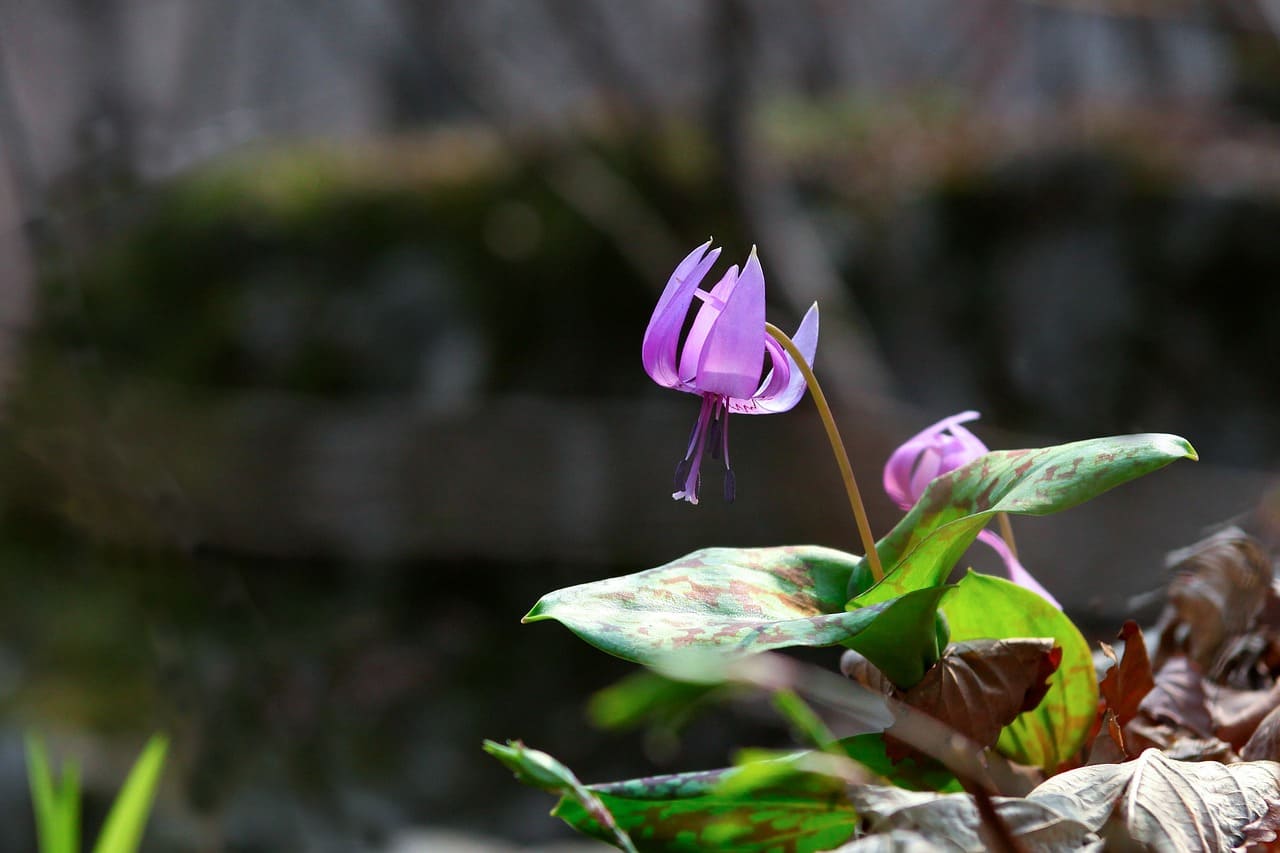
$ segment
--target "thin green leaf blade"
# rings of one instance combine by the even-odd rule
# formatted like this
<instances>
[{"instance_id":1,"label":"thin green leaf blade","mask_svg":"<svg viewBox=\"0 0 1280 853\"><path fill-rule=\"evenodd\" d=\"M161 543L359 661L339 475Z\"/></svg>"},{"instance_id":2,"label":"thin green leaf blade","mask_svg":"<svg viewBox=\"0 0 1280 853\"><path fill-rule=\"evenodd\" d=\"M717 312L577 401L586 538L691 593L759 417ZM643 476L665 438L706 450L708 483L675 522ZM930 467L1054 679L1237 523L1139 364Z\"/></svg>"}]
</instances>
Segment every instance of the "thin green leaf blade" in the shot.
<instances>
[{"instance_id":1,"label":"thin green leaf blade","mask_svg":"<svg viewBox=\"0 0 1280 853\"><path fill-rule=\"evenodd\" d=\"M70 763L64 768L62 785L55 786L46 748L41 738L29 734L24 737L29 787L35 815L38 841L41 853L76 853L79 846L79 777L77 765Z\"/></svg>"},{"instance_id":2,"label":"thin green leaf blade","mask_svg":"<svg viewBox=\"0 0 1280 853\"><path fill-rule=\"evenodd\" d=\"M878 611L851 613L843 609L849 576L859 559L843 552L811 545L753 549L714 548L698 551L658 568L559 590L544 596L523 620L529 622L556 619L589 643L606 652L634 662L650 664L677 651L690 648L713 649L737 655L791 646L823 646L841 642L869 625Z\"/></svg>"},{"instance_id":3,"label":"thin green leaf blade","mask_svg":"<svg viewBox=\"0 0 1280 853\"><path fill-rule=\"evenodd\" d=\"M162 772L168 748L168 739L162 735L152 735L134 764L108 815L94 848L94 853L132 853L137 850L142 838Z\"/></svg>"},{"instance_id":4,"label":"thin green leaf blade","mask_svg":"<svg viewBox=\"0 0 1280 853\"><path fill-rule=\"evenodd\" d=\"M78 853L80 844L81 830L81 787L79 765L73 761L68 761L64 764L61 789L58 795L60 810L58 821L59 832L58 839L59 848L67 853Z\"/></svg>"},{"instance_id":5,"label":"thin green leaf blade","mask_svg":"<svg viewBox=\"0 0 1280 853\"><path fill-rule=\"evenodd\" d=\"M590 786L641 850L668 853L698 853L709 850L729 850L751 853L770 851L794 851L800 853L832 849L854 835L858 820L845 795L845 782L838 778L791 769L787 764L808 754L800 753L790 757L719 770L661 776ZM587 835L603 837L598 827L573 799L564 799L552 813Z\"/></svg>"},{"instance_id":6,"label":"thin green leaf blade","mask_svg":"<svg viewBox=\"0 0 1280 853\"><path fill-rule=\"evenodd\" d=\"M942 583L961 555L996 512L1042 515L1067 509L1179 459L1197 459L1195 451L1184 438L1166 434L1139 434L1094 439L1037 449L994 451L932 482L920 500L876 547L882 563L887 567L884 580L852 599L850 606L863 606L896 597L910 591Z\"/></svg>"},{"instance_id":7,"label":"thin green leaf blade","mask_svg":"<svg viewBox=\"0 0 1280 853\"><path fill-rule=\"evenodd\" d=\"M583 824L592 828L591 834L632 853L636 853L636 849L626 830L619 825L610 809L594 791L581 783L570 769L545 752L528 748L521 741L510 741L505 745L487 739L483 745L484 750L508 767L523 782L562 797L553 814L567 804L579 810Z\"/></svg>"},{"instance_id":8,"label":"thin green leaf blade","mask_svg":"<svg viewBox=\"0 0 1280 853\"><path fill-rule=\"evenodd\" d=\"M1036 708L1019 715L1001 734L996 749L1013 760L1053 770L1081 749L1095 717L1099 694L1091 651L1085 639L1068 617L1036 594L1007 580L970 571L943 603L942 610L950 624L953 642L987 638L1027 637L1051 637L1063 653L1059 668L1049 679L1049 690Z\"/></svg>"}]
</instances>

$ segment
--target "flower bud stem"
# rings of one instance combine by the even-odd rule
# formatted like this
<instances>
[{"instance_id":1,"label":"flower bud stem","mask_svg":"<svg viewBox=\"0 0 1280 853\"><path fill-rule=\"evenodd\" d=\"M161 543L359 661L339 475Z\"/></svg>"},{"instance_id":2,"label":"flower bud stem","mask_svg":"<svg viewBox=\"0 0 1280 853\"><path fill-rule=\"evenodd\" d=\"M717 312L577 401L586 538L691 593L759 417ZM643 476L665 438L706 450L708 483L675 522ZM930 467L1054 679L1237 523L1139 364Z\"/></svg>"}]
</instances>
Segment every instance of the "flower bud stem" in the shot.
<instances>
[{"instance_id":1,"label":"flower bud stem","mask_svg":"<svg viewBox=\"0 0 1280 853\"><path fill-rule=\"evenodd\" d=\"M997 516L1000 533L1014 559L1018 560L1018 555L1010 520L1007 513L999 512Z\"/></svg>"},{"instance_id":2,"label":"flower bud stem","mask_svg":"<svg viewBox=\"0 0 1280 853\"><path fill-rule=\"evenodd\" d=\"M804 357L791 339L773 324L765 323L766 330L785 350L801 371L821 417L846 489L874 582L882 580L884 575L866 514L849 458L828 403L814 374Z\"/></svg>"}]
</instances>

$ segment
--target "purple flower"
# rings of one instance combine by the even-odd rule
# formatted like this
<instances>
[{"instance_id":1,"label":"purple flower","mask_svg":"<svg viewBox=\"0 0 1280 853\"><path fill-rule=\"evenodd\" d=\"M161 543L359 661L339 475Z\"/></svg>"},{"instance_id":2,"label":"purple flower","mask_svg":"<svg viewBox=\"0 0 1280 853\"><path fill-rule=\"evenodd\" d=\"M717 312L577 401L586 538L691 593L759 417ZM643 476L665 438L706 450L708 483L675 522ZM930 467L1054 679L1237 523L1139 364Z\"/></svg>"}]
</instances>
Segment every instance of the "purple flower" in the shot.
<instances>
[{"instance_id":1,"label":"purple flower","mask_svg":"<svg viewBox=\"0 0 1280 853\"><path fill-rule=\"evenodd\" d=\"M917 434L894 451L884 468L884 488L891 499L902 509L909 509L917 502L934 479L965 465L988 452L986 445L961 424L979 418L976 411L967 411L943 419ZM1011 581L1035 592L1061 610L1061 605L1019 562L1006 542L993 531L983 529L977 538L996 551L1004 563Z\"/></svg>"},{"instance_id":2,"label":"purple flower","mask_svg":"<svg viewBox=\"0 0 1280 853\"><path fill-rule=\"evenodd\" d=\"M891 499L902 509L908 510L917 502L933 479L956 469L988 452L986 445L960 424L977 419L980 415L974 411L967 411L941 420L917 434L902 445L891 455L884 469L884 488Z\"/></svg>"},{"instance_id":3,"label":"purple flower","mask_svg":"<svg viewBox=\"0 0 1280 853\"><path fill-rule=\"evenodd\" d=\"M725 465L724 495L727 502L734 499L734 476L729 463L727 422L729 413L764 414L783 412L795 406L805 392L805 381L796 364L765 330L764 277L754 247L740 272L735 264L709 292L698 287L721 253L707 242L690 253L674 270L645 331L641 354L645 370L659 385L702 396L702 406L684 458L677 466L674 498L697 504L703 453L707 450ZM818 311L816 303L808 310L792 340L811 365L814 357L818 334ZM702 303L680 348L680 335L694 297ZM765 356L772 365L768 374L761 379Z\"/></svg>"}]
</instances>

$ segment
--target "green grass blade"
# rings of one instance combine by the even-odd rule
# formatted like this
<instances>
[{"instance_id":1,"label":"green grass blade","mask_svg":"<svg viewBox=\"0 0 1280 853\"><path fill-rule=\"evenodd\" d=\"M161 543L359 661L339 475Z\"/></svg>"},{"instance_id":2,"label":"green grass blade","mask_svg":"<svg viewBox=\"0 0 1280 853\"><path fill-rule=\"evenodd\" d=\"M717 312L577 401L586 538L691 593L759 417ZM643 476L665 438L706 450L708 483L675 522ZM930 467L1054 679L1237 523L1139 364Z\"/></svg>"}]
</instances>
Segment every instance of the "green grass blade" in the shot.
<instances>
[{"instance_id":1,"label":"green grass blade","mask_svg":"<svg viewBox=\"0 0 1280 853\"><path fill-rule=\"evenodd\" d=\"M154 735L148 742L133 767L107 818L94 849L94 853L134 853L140 843L151 808L166 756L169 740L161 735Z\"/></svg>"},{"instance_id":2,"label":"green grass blade","mask_svg":"<svg viewBox=\"0 0 1280 853\"><path fill-rule=\"evenodd\" d=\"M59 834L58 838L59 850L65 853L79 853L81 833L80 821L81 817L81 790L79 766L75 761L67 761L63 767L61 790L59 797L61 811L58 817Z\"/></svg>"},{"instance_id":3,"label":"green grass blade","mask_svg":"<svg viewBox=\"0 0 1280 853\"><path fill-rule=\"evenodd\" d=\"M47 752L41 738L29 734L24 737L27 762L29 787L34 811L40 853L77 853L79 838L79 776L77 766L69 763L65 771L61 791L55 789Z\"/></svg>"}]
</instances>

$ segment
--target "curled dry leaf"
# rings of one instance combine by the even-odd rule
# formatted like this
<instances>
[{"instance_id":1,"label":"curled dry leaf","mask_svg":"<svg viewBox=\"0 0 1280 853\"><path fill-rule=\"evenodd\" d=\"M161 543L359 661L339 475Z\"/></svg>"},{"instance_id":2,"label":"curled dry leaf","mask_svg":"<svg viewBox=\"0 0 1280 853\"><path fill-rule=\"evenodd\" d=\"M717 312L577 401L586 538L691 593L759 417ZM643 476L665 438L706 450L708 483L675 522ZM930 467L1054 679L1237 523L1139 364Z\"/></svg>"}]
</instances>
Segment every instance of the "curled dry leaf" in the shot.
<instances>
[{"instance_id":1,"label":"curled dry leaf","mask_svg":"<svg viewBox=\"0 0 1280 853\"><path fill-rule=\"evenodd\" d=\"M918 684L906 691L897 690L867 659L855 651L846 651L841 657L841 669L844 675L874 691L894 698L933 717L985 747L994 745L1002 729L1021 713L1037 706L1048 688L1047 681L1061 662L1061 650L1048 638L1014 638L1002 640L975 640L952 644Z\"/></svg>"},{"instance_id":2,"label":"curled dry leaf","mask_svg":"<svg viewBox=\"0 0 1280 853\"><path fill-rule=\"evenodd\" d=\"M853 649L846 649L843 653L840 660L840 670L843 675L877 693L888 696L897 696L898 692L890 680L861 653Z\"/></svg>"},{"instance_id":3,"label":"curled dry leaf","mask_svg":"<svg viewBox=\"0 0 1280 853\"><path fill-rule=\"evenodd\" d=\"M1142 631L1134 621L1127 620L1116 638L1124 642L1123 656L1118 658L1113 648L1105 643L1100 643L1102 654L1112 662L1099 684L1100 699L1098 721L1088 754L1087 764L1108 763L1122 761L1137 753L1130 750L1123 733L1125 728L1138 714L1141 703L1154 687L1154 678Z\"/></svg>"},{"instance_id":4,"label":"curled dry leaf","mask_svg":"<svg viewBox=\"0 0 1280 853\"><path fill-rule=\"evenodd\" d=\"M1048 688L1047 681L1061 662L1061 650L1049 638L1016 638L1001 640L975 640L952 644L919 683L898 696L902 702L940 721L983 747L994 747L1002 729L1021 713L1037 707ZM896 758L908 755L909 751L890 738L889 755Z\"/></svg>"},{"instance_id":5,"label":"curled dry leaf","mask_svg":"<svg viewBox=\"0 0 1280 853\"><path fill-rule=\"evenodd\" d=\"M1099 726L1088 749L1085 765L1122 762L1130 757L1127 751L1127 743L1115 712L1106 708L1100 721Z\"/></svg>"},{"instance_id":6,"label":"curled dry leaf","mask_svg":"<svg viewBox=\"0 0 1280 853\"><path fill-rule=\"evenodd\" d=\"M1162 641L1158 664L1168 655L1184 652L1215 680L1232 683L1233 672L1239 675L1238 670L1228 671L1230 653L1238 651L1237 639L1252 630L1273 593L1271 561L1264 548L1254 539L1235 527L1230 527L1198 543L1170 554L1167 560L1175 575L1168 588L1169 604L1161 621Z\"/></svg>"},{"instance_id":7,"label":"curled dry leaf","mask_svg":"<svg viewBox=\"0 0 1280 853\"><path fill-rule=\"evenodd\" d=\"M1280 682L1267 690L1239 691L1222 688L1212 690L1210 695L1212 712L1217 726L1216 733L1218 737L1240 749L1255 736L1265 718L1280 705ZM1280 755L1273 753L1262 757L1280 760Z\"/></svg>"},{"instance_id":8,"label":"curled dry leaf","mask_svg":"<svg viewBox=\"0 0 1280 853\"><path fill-rule=\"evenodd\" d=\"M1204 679L1195 663L1184 657L1175 657L1165 663L1156 674L1156 684L1138 705L1138 714L1124 732L1165 724L1194 738L1213 738L1213 721L1208 710L1208 699L1204 690Z\"/></svg>"},{"instance_id":9,"label":"curled dry leaf","mask_svg":"<svg viewBox=\"0 0 1280 853\"><path fill-rule=\"evenodd\" d=\"M1135 717L1143 700L1156 684L1141 628L1132 620L1127 620L1116 638L1124 642L1123 656L1117 661L1112 648L1103 643L1103 650L1114 663L1101 680L1099 687L1104 706L1114 712L1117 723L1122 727Z\"/></svg>"},{"instance_id":10,"label":"curled dry leaf","mask_svg":"<svg viewBox=\"0 0 1280 853\"><path fill-rule=\"evenodd\" d=\"M1243 843L1235 849L1241 853L1275 853L1280 850L1280 802L1272 802L1267 813L1245 827L1243 831Z\"/></svg>"},{"instance_id":11,"label":"curled dry leaf","mask_svg":"<svg viewBox=\"0 0 1280 853\"><path fill-rule=\"evenodd\" d=\"M1276 706L1263 718L1241 751L1241 757L1246 760L1280 760L1280 706Z\"/></svg>"}]
</instances>

